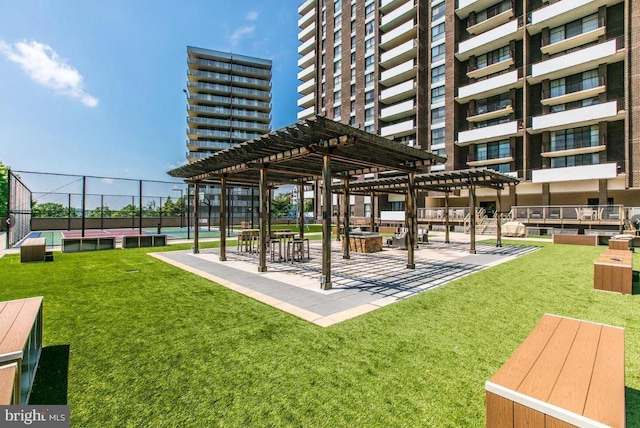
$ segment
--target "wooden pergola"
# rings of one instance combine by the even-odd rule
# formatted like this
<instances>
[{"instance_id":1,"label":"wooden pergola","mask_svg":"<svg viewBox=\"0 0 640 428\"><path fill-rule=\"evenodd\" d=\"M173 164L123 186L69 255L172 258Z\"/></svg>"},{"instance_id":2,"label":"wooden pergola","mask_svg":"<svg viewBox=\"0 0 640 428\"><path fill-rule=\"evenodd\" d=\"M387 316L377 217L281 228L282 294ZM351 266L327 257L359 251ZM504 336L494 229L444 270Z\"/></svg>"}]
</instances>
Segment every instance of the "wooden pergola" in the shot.
<instances>
[{"instance_id":1,"label":"wooden pergola","mask_svg":"<svg viewBox=\"0 0 640 428\"><path fill-rule=\"evenodd\" d=\"M417 208L409 201L414 200L416 191L436 191L445 193L445 242L449 244L449 196L452 191L459 189L468 189L469 193L470 223L470 252L475 254L476 210L476 187L482 187L491 188L497 190L497 202L496 211L501 212L501 192L505 187L518 185L520 179L488 169L480 168L451 171L446 171L417 175L413 177L403 176L389 177L351 183L348 189L343 187L334 191L339 192L370 195L377 193L405 194L405 223L408 229L408 262L407 267L413 267L413 252L417 228ZM496 232L497 246L502 246L500 216L496 217ZM349 223L347 218L344 223Z\"/></svg>"},{"instance_id":2,"label":"wooden pergola","mask_svg":"<svg viewBox=\"0 0 640 428\"><path fill-rule=\"evenodd\" d=\"M322 267L321 288L331 289L331 208L332 180L341 180L343 189L348 194L352 181L364 174L394 171L405 176L410 190L407 195L407 204L415 221L416 205L415 178L417 174L427 172L430 166L445 162L446 158L415 148L410 147L317 115L230 148L216 152L205 159L171 170L168 175L181 178L195 187L194 214L198 219L199 189L200 185L219 185L221 189L220 228L225 229L226 196L227 186L259 187L259 272L265 272L267 268L266 258L269 228L269 187L287 184L294 184L300 186L300 195L304 194L304 184L311 181L322 179ZM226 238L223 232L220 239L220 261L226 261ZM198 252L198 228L196 223L194 238L194 251ZM302 225L304 212L300 209L300 224ZM348 239L348 226L345 230ZM299 233L304 233L302 226Z\"/></svg>"}]
</instances>

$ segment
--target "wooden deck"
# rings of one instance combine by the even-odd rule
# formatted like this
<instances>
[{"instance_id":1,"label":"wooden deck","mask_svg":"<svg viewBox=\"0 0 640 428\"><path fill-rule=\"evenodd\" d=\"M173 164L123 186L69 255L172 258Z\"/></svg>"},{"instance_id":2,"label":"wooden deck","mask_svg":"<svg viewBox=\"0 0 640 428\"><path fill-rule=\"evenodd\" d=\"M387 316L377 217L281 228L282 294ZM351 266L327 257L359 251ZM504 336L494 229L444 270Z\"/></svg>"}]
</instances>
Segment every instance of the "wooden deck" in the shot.
<instances>
[{"instance_id":1,"label":"wooden deck","mask_svg":"<svg viewBox=\"0 0 640 428\"><path fill-rule=\"evenodd\" d=\"M486 384L487 416L487 427L495 428L523 426L534 427L566 427L570 426L593 427L602 426L625 427L624 347L624 329L551 315L545 315L527 338L511 357Z\"/></svg>"}]
</instances>

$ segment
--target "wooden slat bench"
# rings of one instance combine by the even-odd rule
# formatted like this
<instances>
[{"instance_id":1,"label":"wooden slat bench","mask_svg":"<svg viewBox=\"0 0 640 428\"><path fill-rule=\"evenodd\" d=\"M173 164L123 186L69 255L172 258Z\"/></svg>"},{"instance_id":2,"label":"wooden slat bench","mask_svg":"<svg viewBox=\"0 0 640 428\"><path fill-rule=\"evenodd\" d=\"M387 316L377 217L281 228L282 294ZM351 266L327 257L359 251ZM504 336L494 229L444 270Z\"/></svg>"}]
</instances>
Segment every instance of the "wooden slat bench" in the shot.
<instances>
[{"instance_id":1,"label":"wooden slat bench","mask_svg":"<svg viewBox=\"0 0 640 428\"><path fill-rule=\"evenodd\" d=\"M590 235L568 234L561 234L553 233L553 244L568 244L577 245L598 246L598 235Z\"/></svg>"},{"instance_id":2,"label":"wooden slat bench","mask_svg":"<svg viewBox=\"0 0 640 428\"><path fill-rule=\"evenodd\" d=\"M19 404L27 404L35 376L42 348L42 297L0 302L0 366L16 363L15 386L19 392L18 396Z\"/></svg>"},{"instance_id":3,"label":"wooden slat bench","mask_svg":"<svg viewBox=\"0 0 640 428\"><path fill-rule=\"evenodd\" d=\"M546 314L526 339L510 358L486 384L487 427L495 428L524 426L531 427L625 427L624 346L624 329Z\"/></svg>"},{"instance_id":4,"label":"wooden slat bench","mask_svg":"<svg viewBox=\"0 0 640 428\"><path fill-rule=\"evenodd\" d=\"M19 399L20 395L18 386L20 385L16 381L18 372L17 363L11 363L0 366L0 405L19 405Z\"/></svg>"},{"instance_id":5,"label":"wooden slat bench","mask_svg":"<svg viewBox=\"0 0 640 428\"><path fill-rule=\"evenodd\" d=\"M614 292L626 294L632 294L633 278L633 252L626 250L606 249L598 258L594 263L594 289Z\"/></svg>"}]
</instances>

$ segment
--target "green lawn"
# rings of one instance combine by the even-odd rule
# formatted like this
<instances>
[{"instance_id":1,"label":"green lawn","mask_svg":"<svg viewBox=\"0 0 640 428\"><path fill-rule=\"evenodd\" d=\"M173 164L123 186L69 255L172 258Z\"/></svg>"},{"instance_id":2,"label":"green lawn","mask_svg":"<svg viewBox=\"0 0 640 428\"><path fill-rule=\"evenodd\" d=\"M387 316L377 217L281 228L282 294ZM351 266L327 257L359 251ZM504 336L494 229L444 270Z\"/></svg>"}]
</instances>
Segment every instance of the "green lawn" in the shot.
<instances>
[{"instance_id":1,"label":"green lawn","mask_svg":"<svg viewBox=\"0 0 640 428\"><path fill-rule=\"evenodd\" d=\"M147 256L148 249L120 250L89 253L56 254L54 263L20 264L18 255L0 258L0 301L44 295L44 351L32 401L50 404L69 402L72 426L193 427L224 426L360 427L364 426L483 427L485 422L484 383L510 356L545 312L624 327L626 332L627 427L640 426L640 295L627 296L592 291L593 262L603 248L541 244L542 250L327 329L316 326ZM640 254L635 254L635 267L640 266ZM68 385L64 388L68 356Z\"/></svg>"}]
</instances>

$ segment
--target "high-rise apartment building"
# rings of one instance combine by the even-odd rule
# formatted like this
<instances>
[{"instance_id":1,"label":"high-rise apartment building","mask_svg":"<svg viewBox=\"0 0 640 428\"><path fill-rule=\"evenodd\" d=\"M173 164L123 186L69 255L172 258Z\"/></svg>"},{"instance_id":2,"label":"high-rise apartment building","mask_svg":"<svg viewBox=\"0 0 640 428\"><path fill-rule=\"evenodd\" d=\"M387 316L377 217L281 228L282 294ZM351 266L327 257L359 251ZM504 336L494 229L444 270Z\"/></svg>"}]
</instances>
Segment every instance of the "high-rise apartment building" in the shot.
<instances>
[{"instance_id":1,"label":"high-rise apartment building","mask_svg":"<svg viewBox=\"0 0 640 428\"><path fill-rule=\"evenodd\" d=\"M191 162L206 157L214 151L224 149L252 139L269 132L271 120L271 76L272 62L268 60L194 47L187 47L188 60L187 85L187 122L188 150L187 157Z\"/></svg>"},{"instance_id":2,"label":"high-rise apartment building","mask_svg":"<svg viewBox=\"0 0 640 428\"><path fill-rule=\"evenodd\" d=\"M191 163L204 158L216 151L228 148L270 132L271 128L271 79L272 61L263 59L189 46L187 50L187 158ZM257 210L257 193L239 188L229 190L232 197L228 204L230 217L228 223L253 219ZM204 189L203 203L200 222L206 224L216 223L219 214L220 194L219 189L208 187Z\"/></svg>"},{"instance_id":3,"label":"high-rise apartment building","mask_svg":"<svg viewBox=\"0 0 640 428\"><path fill-rule=\"evenodd\" d=\"M630 24L640 16L640 3L629 0L430 0L306 0L299 7L300 98L298 118L323 115L429 151L447 155L448 162L431 170L485 167L517 176L524 181L504 201L511 205L612 204L635 206L640 195L640 123L633 112L640 110L640 30ZM443 204L441 195L430 193L425 204L435 206ZM480 192L480 203L490 204L496 197L495 192ZM393 208L393 195L382 205ZM459 204L467 204L464 190Z\"/></svg>"}]
</instances>

